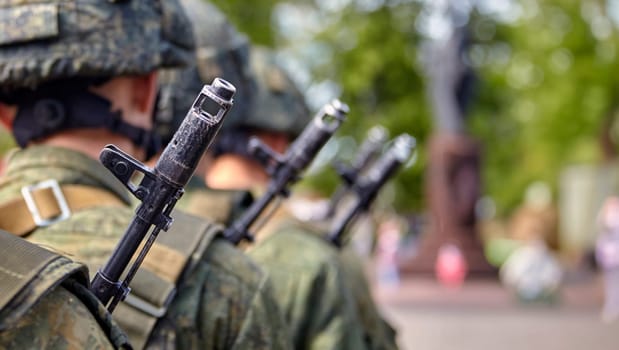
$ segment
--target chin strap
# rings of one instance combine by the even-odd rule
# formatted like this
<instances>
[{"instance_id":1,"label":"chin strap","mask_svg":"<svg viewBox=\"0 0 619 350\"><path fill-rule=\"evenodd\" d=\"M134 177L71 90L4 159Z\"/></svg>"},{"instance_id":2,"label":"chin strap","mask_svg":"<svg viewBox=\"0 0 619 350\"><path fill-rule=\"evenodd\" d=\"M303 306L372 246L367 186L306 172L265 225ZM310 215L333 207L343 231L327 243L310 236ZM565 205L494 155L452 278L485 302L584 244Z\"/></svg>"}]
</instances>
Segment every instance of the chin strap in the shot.
<instances>
[{"instance_id":1,"label":"chin strap","mask_svg":"<svg viewBox=\"0 0 619 350\"><path fill-rule=\"evenodd\" d=\"M116 133L127 137L137 146L143 148L146 152L147 159L156 154L161 148L160 138L155 132L131 125L123 120L120 112L114 112L110 110L111 105L109 101L84 89L77 89L61 92L47 92L44 97L37 93L29 99L21 102L18 106L18 112L13 125L13 134L20 147L24 148L28 143L53 134L61 130L104 128Z\"/></svg>"}]
</instances>

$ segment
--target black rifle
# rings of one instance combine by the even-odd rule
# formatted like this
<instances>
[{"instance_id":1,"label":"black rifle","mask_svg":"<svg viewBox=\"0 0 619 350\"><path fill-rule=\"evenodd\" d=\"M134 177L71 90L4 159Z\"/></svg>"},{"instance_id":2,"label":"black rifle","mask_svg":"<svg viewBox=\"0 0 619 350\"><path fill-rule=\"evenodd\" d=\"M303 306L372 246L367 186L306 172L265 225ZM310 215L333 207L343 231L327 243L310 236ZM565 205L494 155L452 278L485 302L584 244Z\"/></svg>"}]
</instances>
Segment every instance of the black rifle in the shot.
<instances>
[{"instance_id":1,"label":"black rifle","mask_svg":"<svg viewBox=\"0 0 619 350\"><path fill-rule=\"evenodd\" d=\"M337 215L335 220L332 224L331 230L327 236L328 240L338 247L342 246L342 236L348 223L360 213L367 211L381 188L395 173L402 164L410 157L412 150L415 146L415 140L407 134L402 134L395 139L391 147L368 169L367 174L360 176L357 181L349 188L354 194L355 200L353 203L343 215Z\"/></svg>"},{"instance_id":2,"label":"black rifle","mask_svg":"<svg viewBox=\"0 0 619 350\"><path fill-rule=\"evenodd\" d=\"M338 187L331 199L326 213L323 219L327 219L332 218L340 201L346 193L347 189L355 183L360 175L375 158L380 152L388 136L388 132L384 127L377 125L370 129L366 138L360 146L355 157L349 166L343 162L335 162L333 165L336 171L341 177L343 184Z\"/></svg>"},{"instance_id":3,"label":"black rifle","mask_svg":"<svg viewBox=\"0 0 619 350\"><path fill-rule=\"evenodd\" d=\"M280 155L256 138L251 139L248 146L250 151L260 163L264 165L271 178L265 194L256 201L229 227L224 232L224 236L235 245L244 240L253 241L253 236L249 231L251 226L273 199L279 196L285 197L289 196L289 187L300 179L300 174L311 162L317 154L343 122L349 110L348 106L338 100L334 101L324 106L308 125L301 134L292 144L284 155Z\"/></svg>"},{"instance_id":4,"label":"black rifle","mask_svg":"<svg viewBox=\"0 0 619 350\"><path fill-rule=\"evenodd\" d=\"M232 105L232 98L236 90L234 86L224 80L216 78L211 85L205 85L170 142L166 147L152 170L113 145L105 146L100 155L100 161L142 202L135 212L133 219L107 262L96 274L92 281L92 291L104 305L108 305L108 309L111 313L118 303L126 297L130 290L128 286L161 230L167 231L172 223L171 213L177 201L184 192L183 188L191 177L204 152L212 142L220 127L226 114ZM145 244L123 281L119 280L146 235L152 226L153 228ZM137 173L144 176L138 185L132 183L132 177Z\"/></svg>"}]
</instances>

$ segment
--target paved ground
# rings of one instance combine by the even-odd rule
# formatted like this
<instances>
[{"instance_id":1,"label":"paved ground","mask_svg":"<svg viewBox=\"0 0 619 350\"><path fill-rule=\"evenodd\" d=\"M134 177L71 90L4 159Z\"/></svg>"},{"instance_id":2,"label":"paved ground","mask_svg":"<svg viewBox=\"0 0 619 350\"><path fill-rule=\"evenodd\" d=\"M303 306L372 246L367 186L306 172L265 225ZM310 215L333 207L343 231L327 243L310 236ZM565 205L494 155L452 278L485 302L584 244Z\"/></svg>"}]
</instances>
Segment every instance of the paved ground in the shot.
<instances>
[{"instance_id":1,"label":"paved ground","mask_svg":"<svg viewBox=\"0 0 619 350\"><path fill-rule=\"evenodd\" d=\"M561 301L555 306L518 304L497 282L486 281L470 282L457 291L445 289L431 280L415 279L404 279L398 287L387 287L375 286L375 295L386 317L398 328L401 349L446 350L456 349L487 350L510 350L514 349L541 350L619 350L619 322L605 324L600 321L599 312L602 298L601 283L597 278L591 277L569 282L563 291Z\"/></svg>"}]
</instances>

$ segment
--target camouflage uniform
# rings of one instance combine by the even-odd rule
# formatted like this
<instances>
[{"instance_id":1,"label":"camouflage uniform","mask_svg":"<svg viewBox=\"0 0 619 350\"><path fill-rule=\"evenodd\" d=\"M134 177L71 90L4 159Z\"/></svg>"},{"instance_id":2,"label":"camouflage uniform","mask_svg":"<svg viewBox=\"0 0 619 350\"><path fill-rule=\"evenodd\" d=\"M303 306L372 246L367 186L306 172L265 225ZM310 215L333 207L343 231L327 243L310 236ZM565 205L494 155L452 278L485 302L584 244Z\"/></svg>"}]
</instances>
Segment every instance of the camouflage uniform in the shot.
<instances>
[{"instance_id":1,"label":"camouflage uniform","mask_svg":"<svg viewBox=\"0 0 619 350\"><path fill-rule=\"evenodd\" d=\"M158 68L178 66L192 59L193 37L190 26L180 5L175 1L136 0L128 1L88 0L31 0L10 0L0 4L0 23L6 24L0 34L0 101L28 108L27 100L36 98L46 84L87 79L91 83L101 82L113 76L147 74ZM183 240L188 230L204 230L197 244L200 249L191 254L180 278L171 280L164 275L166 260L174 258L176 252L163 250L161 262L151 258L138 273L150 277L150 281L168 281L176 291L163 316L158 316L154 329L147 339L147 346L155 348L258 349L288 348L288 340L282 324L272 317L279 314L272 296L268 279L256 265L218 236L212 225L180 213L174 213L176 223L168 233L160 235L170 240ZM22 198L21 188L52 178L62 186L77 184L104 191L118 200L119 205L95 206L71 213L70 218L29 232L28 240L65 254L92 267L97 267L106 260L133 215L127 192L98 162L79 152L50 146L30 146L13 154L8 162L5 176L0 186L0 203ZM122 304L115 315L132 337L140 326L141 318L120 318ZM136 342L140 348L144 338ZM148 291L149 284L140 289ZM103 113L99 119L108 117Z\"/></svg>"},{"instance_id":2,"label":"camouflage uniform","mask_svg":"<svg viewBox=\"0 0 619 350\"><path fill-rule=\"evenodd\" d=\"M249 251L250 256L268 271L278 270L284 261L283 257L287 257L298 262L297 268L310 272L309 264L303 261L301 257L323 256L322 260L317 257L315 263L328 260L333 267L333 273L343 277L343 288L339 296L351 297L354 302L353 306L362 325L355 325L362 329L366 347L374 349L397 349L394 331L380 316L372 299L361 262L352 251L345 249L339 252L323 240L324 231L313 225L295 219L283 209L283 217L268 223L259 233L262 237L259 244ZM269 54L262 52L253 52L252 61L254 70L258 77L258 90L253 117L255 124L277 131L279 129L269 125L278 125L281 131L287 131L293 135L299 134L307 122L309 114L306 108L301 108L303 98L296 88L289 82L288 78L270 58ZM289 303L283 310L298 310L299 306L294 304L293 296L289 295ZM291 265L289 272L291 277L300 272L294 270L294 265ZM294 289L294 284L289 284L286 289L281 289L286 293ZM276 290L279 286L277 275L272 275ZM294 248L303 246L298 250L307 249L304 254ZM340 305L342 316L347 308ZM337 292L331 291L331 297L337 297ZM316 252L311 253L308 247L314 247ZM308 315L317 310L307 309ZM297 316L300 321L304 315L299 313ZM329 310L329 303L325 300L326 309ZM297 240L299 245L293 244L292 240ZM281 237L290 234L296 237ZM303 286L301 281L297 287ZM301 244L304 239L309 241ZM311 290L308 283L307 290ZM295 328L302 332L302 328Z\"/></svg>"},{"instance_id":3,"label":"camouflage uniform","mask_svg":"<svg viewBox=\"0 0 619 350\"><path fill-rule=\"evenodd\" d=\"M352 292L360 318L364 326L365 335L365 339L368 344L370 349L397 349L396 334L395 330L383 319L374 302L363 267L363 263L356 251L349 246L344 246L340 252L341 264L347 288Z\"/></svg>"},{"instance_id":4,"label":"camouflage uniform","mask_svg":"<svg viewBox=\"0 0 619 350\"><path fill-rule=\"evenodd\" d=\"M90 312L73 294L62 287L57 287L46 296L17 322L10 328L0 332L0 349L68 349L72 348L93 349L114 349L106 335Z\"/></svg>"},{"instance_id":5,"label":"camouflage uniform","mask_svg":"<svg viewBox=\"0 0 619 350\"><path fill-rule=\"evenodd\" d=\"M128 348L127 338L113 322L110 315L87 288L87 271L80 265L46 251L4 231L0 231L0 243L4 249L0 262L0 339L0 349L67 349L71 348L98 349Z\"/></svg>"},{"instance_id":6,"label":"camouflage uniform","mask_svg":"<svg viewBox=\"0 0 619 350\"><path fill-rule=\"evenodd\" d=\"M248 254L262 267L270 273L282 309L287 312L286 319L293 333L296 348L303 348L302 343L312 337L306 328L312 329L311 323L319 321L319 310L340 310L340 320L332 323L341 322L345 319L351 322L347 308L354 307L363 326L365 347L369 349L397 349L396 332L382 317L373 300L362 262L356 252L351 247L346 246L338 252L326 244L322 237L324 230L317 225L305 223L293 218L292 214L282 208L257 234L257 244L248 248ZM185 204L188 212L228 225L232 222L243 209L239 204L246 207L246 200L238 200L246 197L246 192L221 191L209 190L194 191ZM328 276L338 276L343 279L333 284L328 284L319 292L313 291L311 280L329 280ZM337 297L348 293L355 306L338 305ZM335 326L325 333L331 336L340 332ZM304 302L314 307L304 307ZM320 267L321 262L325 265Z\"/></svg>"},{"instance_id":7,"label":"camouflage uniform","mask_svg":"<svg viewBox=\"0 0 619 350\"><path fill-rule=\"evenodd\" d=\"M363 340L362 329L350 292L346 287L337 251L314 232L310 232L298 222L293 220L283 210L278 212L257 235L257 244L247 247L247 254L269 273L286 322L291 332L295 349L365 349L366 345ZM254 129L285 133L294 138L302 131L310 116L301 94L283 71L276 65L273 54L263 49L253 48L250 57L253 72L257 75L253 108L245 115L225 122L222 133L237 129ZM245 203L243 192L206 190L195 191L186 198L185 206L188 211L230 225L235 213L239 213L238 203Z\"/></svg>"},{"instance_id":8,"label":"camouflage uniform","mask_svg":"<svg viewBox=\"0 0 619 350\"><path fill-rule=\"evenodd\" d=\"M276 297L284 315L285 321L292 334L294 349L366 349L361 332L361 327L353 302L353 297L347 285L337 251L315 232L309 231L308 227L295 220L282 207L258 233L256 244L246 247L248 255L270 274ZM203 190L194 195L187 205L189 212L222 222L231 222L233 217L232 212L237 211L232 204L234 196L238 197L242 192ZM224 216L225 209L231 210ZM222 207L221 203L229 203ZM226 196L230 199L222 200Z\"/></svg>"},{"instance_id":9,"label":"camouflage uniform","mask_svg":"<svg viewBox=\"0 0 619 350\"><path fill-rule=\"evenodd\" d=\"M177 287L178 291L165 316L159 320L150 338L150 345L157 347L166 344L174 344L180 348L231 349L285 348L287 339L281 330L282 324L271 324L271 315L279 313L272 299L270 283L258 268L221 238L214 238L189 275L184 278ZM46 146L34 146L14 153L9 160L4 180L0 184L0 202L17 197L22 187L50 178L56 179L60 184L79 184L102 189L114 194L127 203L124 207L110 206L87 209L74 213L71 218L47 227L39 228L26 237L30 241L64 254L95 268L105 262L133 215L133 209L128 203L127 193L121 184L112 179L105 168L93 159L74 151ZM156 272L156 262L145 261L143 269ZM163 235L172 236L185 234L174 228L179 225L172 225L171 230ZM118 319L121 326L131 333L131 326L126 319ZM176 221L187 220L182 213L174 213Z\"/></svg>"}]
</instances>

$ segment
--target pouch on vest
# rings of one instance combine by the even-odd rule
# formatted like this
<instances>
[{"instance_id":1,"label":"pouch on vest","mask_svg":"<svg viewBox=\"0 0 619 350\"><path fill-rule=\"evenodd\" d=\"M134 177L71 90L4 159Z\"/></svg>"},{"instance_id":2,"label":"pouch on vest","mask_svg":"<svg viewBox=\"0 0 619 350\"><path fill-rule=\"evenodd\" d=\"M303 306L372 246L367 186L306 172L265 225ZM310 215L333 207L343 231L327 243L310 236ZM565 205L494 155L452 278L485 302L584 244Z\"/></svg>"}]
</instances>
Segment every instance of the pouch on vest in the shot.
<instances>
[{"instance_id":1,"label":"pouch on vest","mask_svg":"<svg viewBox=\"0 0 619 350\"><path fill-rule=\"evenodd\" d=\"M83 265L72 261L64 257L39 247L5 231L0 231L0 246L2 250L0 257L0 331L11 329L20 319L44 297L57 287L61 285L79 299L86 306L108 337L112 345L118 348L131 349L126 336L113 322L109 314L88 289L89 284L87 268Z\"/></svg>"},{"instance_id":2,"label":"pouch on vest","mask_svg":"<svg viewBox=\"0 0 619 350\"><path fill-rule=\"evenodd\" d=\"M221 231L221 227L198 218L181 212L172 212L174 222L169 231L160 233L155 243L147 255L131 284L131 292L123 302L119 304L114 313L114 317L128 334L132 344L138 350L145 346L158 320L164 317L170 304L176 294L176 286L182 283L183 277L190 274L194 267L202 258L212 239Z\"/></svg>"}]
</instances>

